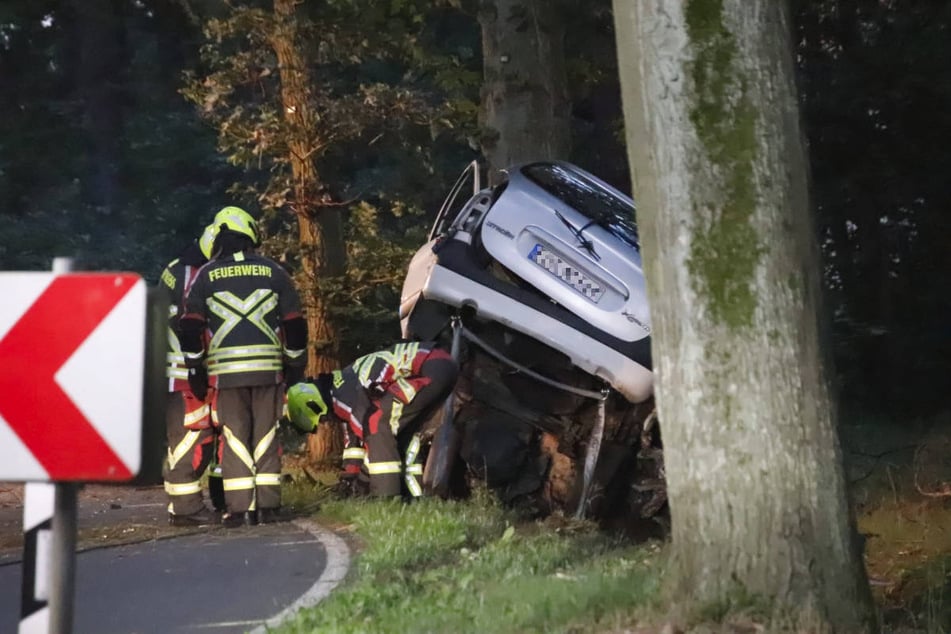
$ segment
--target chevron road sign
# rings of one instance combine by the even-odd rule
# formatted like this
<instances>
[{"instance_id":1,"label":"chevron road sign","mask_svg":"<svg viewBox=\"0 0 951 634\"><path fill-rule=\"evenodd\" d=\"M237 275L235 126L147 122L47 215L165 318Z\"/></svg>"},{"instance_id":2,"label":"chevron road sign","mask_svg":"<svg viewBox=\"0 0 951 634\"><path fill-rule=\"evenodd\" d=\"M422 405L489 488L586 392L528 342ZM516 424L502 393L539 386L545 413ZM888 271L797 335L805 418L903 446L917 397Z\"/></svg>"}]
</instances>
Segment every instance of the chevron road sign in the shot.
<instances>
[{"instance_id":1,"label":"chevron road sign","mask_svg":"<svg viewBox=\"0 0 951 634\"><path fill-rule=\"evenodd\" d=\"M130 480L139 472L141 458L143 385L145 364L146 284L139 275L128 273L81 273L69 274L16 272L0 274L0 481L41 481L66 482Z\"/></svg>"}]
</instances>

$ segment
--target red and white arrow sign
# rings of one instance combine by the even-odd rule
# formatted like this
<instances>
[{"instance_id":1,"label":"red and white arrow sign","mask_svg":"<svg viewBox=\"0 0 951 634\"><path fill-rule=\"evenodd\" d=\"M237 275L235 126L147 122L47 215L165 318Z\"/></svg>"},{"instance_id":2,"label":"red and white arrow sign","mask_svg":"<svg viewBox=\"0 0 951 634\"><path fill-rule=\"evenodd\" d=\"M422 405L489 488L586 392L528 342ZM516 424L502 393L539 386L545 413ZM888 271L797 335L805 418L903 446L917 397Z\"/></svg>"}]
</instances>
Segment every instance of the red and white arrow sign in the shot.
<instances>
[{"instance_id":1,"label":"red and white arrow sign","mask_svg":"<svg viewBox=\"0 0 951 634\"><path fill-rule=\"evenodd\" d=\"M145 355L146 285L138 275L122 273L88 273L60 275L47 273L1 273L0 278L0 481L83 481L126 480L138 473L141 457L142 409Z\"/></svg>"}]
</instances>

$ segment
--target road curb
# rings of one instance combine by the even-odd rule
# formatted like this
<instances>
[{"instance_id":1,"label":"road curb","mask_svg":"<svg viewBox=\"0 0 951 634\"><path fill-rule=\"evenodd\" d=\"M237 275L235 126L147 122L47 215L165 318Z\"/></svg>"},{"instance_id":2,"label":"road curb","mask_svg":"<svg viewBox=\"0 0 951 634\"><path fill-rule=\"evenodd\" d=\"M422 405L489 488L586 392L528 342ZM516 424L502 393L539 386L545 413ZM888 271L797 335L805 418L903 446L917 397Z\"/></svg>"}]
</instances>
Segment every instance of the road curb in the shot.
<instances>
[{"instance_id":1,"label":"road curb","mask_svg":"<svg viewBox=\"0 0 951 634\"><path fill-rule=\"evenodd\" d=\"M326 597L345 578L349 568L350 550L345 541L339 536L309 519L295 519L293 524L314 536L323 546L326 552L327 560L324 572L306 592L276 615L268 619L262 624L251 630L250 634L266 634L269 629L279 626L302 609L314 606Z\"/></svg>"}]
</instances>

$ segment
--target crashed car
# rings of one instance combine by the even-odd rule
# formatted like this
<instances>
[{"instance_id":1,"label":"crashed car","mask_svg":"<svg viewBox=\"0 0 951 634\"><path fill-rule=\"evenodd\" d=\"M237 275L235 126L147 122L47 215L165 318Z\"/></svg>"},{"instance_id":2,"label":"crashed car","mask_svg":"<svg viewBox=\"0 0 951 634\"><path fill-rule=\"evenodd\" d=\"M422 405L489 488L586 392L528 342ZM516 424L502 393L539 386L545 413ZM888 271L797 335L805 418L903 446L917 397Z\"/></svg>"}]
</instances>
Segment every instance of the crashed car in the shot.
<instances>
[{"instance_id":1,"label":"crashed car","mask_svg":"<svg viewBox=\"0 0 951 634\"><path fill-rule=\"evenodd\" d=\"M650 320L632 200L594 176L568 163L533 163L511 169L505 182L493 188L479 189L476 165L463 174L472 178L474 192L455 214L452 206L462 189L459 181L443 207L427 243L411 261L401 297L400 318L404 337L433 333L451 312L467 307L473 310L477 319L496 322L539 341L567 355L575 366L604 380L633 403L643 402L653 394L650 352ZM494 263L510 274L508 278L493 274L489 265Z\"/></svg>"},{"instance_id":2,"label":"crashed car","mask_svg":"<svg viewBox=\"0 0 951 634\"><path fill-rule=\"evenodd\" d=\"M650 352L651 324L632 199L588 172L566 162L537 162L510 167L499 185L483 188L477 163L472 162L458 179L439 211L429 237L410 262L400 298L400 321L404 338L426 340L450 337L453 323L461 321L479 346L468 345L462 355L465 383L455 415L463 431L460 452L465 462L489 481L524 492L545 475L529 479L513 464L531 462L539 443L536 431L585 443L584 401L576 394L599 389L610 392L622 419L635 405L653 400L653 376ZM546 384L529 378L533 372L548 378ZM465 412L474 404L482 409L476 416ZM528 470L544 473L546 465L535 465Z\"/></svg>"}]
</instances>

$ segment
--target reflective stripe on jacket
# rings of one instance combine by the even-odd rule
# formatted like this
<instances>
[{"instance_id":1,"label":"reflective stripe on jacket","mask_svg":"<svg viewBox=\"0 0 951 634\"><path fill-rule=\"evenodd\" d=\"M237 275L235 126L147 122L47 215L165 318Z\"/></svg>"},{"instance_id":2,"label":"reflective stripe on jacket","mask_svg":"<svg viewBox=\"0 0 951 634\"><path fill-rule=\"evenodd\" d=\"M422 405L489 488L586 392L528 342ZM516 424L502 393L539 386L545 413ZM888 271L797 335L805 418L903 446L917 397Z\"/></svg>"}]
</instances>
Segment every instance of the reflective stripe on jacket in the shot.
<instances>
[{"instance_id":1,"label":"reflective stripe on jacket","mask_svg":"<svg viewBox=\"0 0 951 634\"><path fill-rule=\"evenodd\" d=\"M411 402L420 388L429 383L429 379L419 376L421 366L436 347L434 342L408 342L394 345L389 348L360 357L349 366L333 373L332 389L334 414L347 423L349 431L358 439L362 439L369 418L377 408L375 401L388 392L404 403Z\"/></svg>"},{"instance_id":2,"label":"reflective stripe on jacket","mask_svg":"<svg viewBox=\"0 0 951 634\"><path fill-rule=\"evenodd\" d=\"M201 269L185 301L185 318L198 319L205 323L208 337L204 359L210 376L217 377L218 388L274 384L281 382L284 363L303 363L303 351L285 349L281 326L284 321L300 316L300 302L298 294L288 274L278 263L257 254L237 252L214 260Z\"/></svg>"},{"instance_id":3,"label":"reflective stripe on jacket","mask_svg":"<svg viewBox=\"0 0 951 634\"><path fill-rule=\"evenodd\" d=\"M159 283L161 288L165 291L168 299L168 326L167 331L166 376L168 380L168 392L181 391L190 389L187 381L188 373L179 338L180 331L179 320L185 297L202 266L183 263L179 257L170 262L162 272Z\"/></svg>"}]
</instances>

